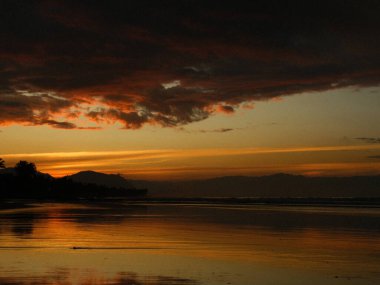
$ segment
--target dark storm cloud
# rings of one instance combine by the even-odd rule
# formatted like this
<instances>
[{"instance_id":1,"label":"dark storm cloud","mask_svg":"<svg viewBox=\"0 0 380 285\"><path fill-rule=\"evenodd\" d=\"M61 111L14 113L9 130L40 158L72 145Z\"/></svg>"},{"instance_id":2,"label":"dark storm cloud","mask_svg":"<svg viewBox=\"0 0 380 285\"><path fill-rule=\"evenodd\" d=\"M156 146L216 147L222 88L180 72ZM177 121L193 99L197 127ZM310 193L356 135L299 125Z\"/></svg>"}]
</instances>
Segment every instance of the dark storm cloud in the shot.
<instances>
[{"instance_id":1,"label":"dark storm cloud","mask_svg":"<svg viewBox=\"0 0 380 285\"><path fill-rule=\"evenodd\" d=\"M147 123L168 126L177 126L204 119L216 112L233 113L240 104L311 91L319 91L348 86L376 86L380 80L380 20L378 14L380 3L376 1L320 1L314 3L297 1L105 1L98 3L90 1L10 1L0 0L0 123L48 124L60 128L75 128L69 108L98 122L121 122L125 128L139 128ZM44 99L40 96L27 97L25 92L52 94ZM58 114L68 120L61 123ZM89 110L83 104L94 105Z\"/></svg>"},{"instance_id":2,"label":"dark storm cloud","mask_svg":"<svg viewBox=\"0 0 380 285\"><path fill-rule=\"evenodd\" d=\"M205 133L209 132L218 133L223 133L230 132L235 130L237 129L231 128L218 128L220 129L205 130L201 130L199 131Z\"/></svg>"},{"instance_id":3,"label":"dark storm cloud","mask_svg":"<svg viewBox=\"0 0 380 285\"><path fill-rule=\"evenodd\" d=\"M243 128L227 128L209 129L192 130L188 130L182 127L178 128L177 129L177 130L182 131L189 133L223 133L230 132L236 130L240 130Z\"/></svg>"},{"instance_id":4,"label":"dark storm cloud","mask_svg":"<svg viewBox=\"0 0 380 285\"><path fill-rule=\"evenodd\" d=\"M50 125L56 128L65 129L72 129L76 128L76 125L69 122L60 122L53 120L44 120L46 121L41 121L41 124L45 124Z\"/></svg>"},{"instance_id":5,"label":"dark storm cloud","mask_svg":"<svg viewBox=\"0 0 380 285\"><path fill-rule=\"evenodd\" d=\"M372 156L368 156L367 158L374 159L380 159L380 155L376 155Z\"/></svg>"},{"instance_id":6,"label":"dark storm cloud","mask_svg":"<svg viewBox=\"0 0 380 285\"><path fill-rule=\"evenodd\" d=\"M380 138L372 137L359 137L355 139L365 142L366 143L374 144L379 143L380 143Z\"/></svg>"},{"instance_id":7,"label":"dark storm cloud","mask_svg":"<svg viewBox=\"0 0 380 285\"><path fill-rule=\"evenodd\" d=\"M49 117L59 114L64 111L67 111L70 107L76 105L72 101L42 93L35 93L32 95L28 94L30 93L17 92L9 94L2 93L0 97L0 122L17 122L22 123L24 122L32 124L45 124ZM68 111L65 116L70 116Z\"/></svg>"},{"instance_id":8,"label":"dark storm cloud","mask_svg":"<svg viewBox=\"0 0 380 285\"><path fill-rule=\"evenodd\" d=\"M97 130L101 129L100 127L92 126L87 126L83 127L77 126L77 125L70 122L65 121L61 121L51 120L47 119L49 120L42 120L37 123L39 125L48 125L54 128L63 129L70 129L89 130Z\"/></svg>"}]
</instances>

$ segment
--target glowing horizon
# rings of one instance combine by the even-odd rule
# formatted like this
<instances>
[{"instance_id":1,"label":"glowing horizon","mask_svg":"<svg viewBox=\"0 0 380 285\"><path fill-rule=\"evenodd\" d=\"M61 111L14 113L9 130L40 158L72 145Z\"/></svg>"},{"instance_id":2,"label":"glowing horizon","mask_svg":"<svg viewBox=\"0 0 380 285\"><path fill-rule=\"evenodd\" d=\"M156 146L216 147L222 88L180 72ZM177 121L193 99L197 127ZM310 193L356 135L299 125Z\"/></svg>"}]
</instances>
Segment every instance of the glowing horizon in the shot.
<instances>
[{"instance_id":1,"label":"glowing horizon","mask_svg":"<svg viewBox=\"0 0 380 285\"><path fill-rule=\"evenodd\" d=\"M369 145L326 146L316 147L261 148L213 149L160 149L125 151L99 151L75 152L5 154L1 156L7 161L14 163L19 160L27 160L34 161L42 172L47 172L54 176L62 176L85 170L102 171L108 173L120 173L128 177L141 177L157 179L180 178L208 177L239 174L254 175L272 174L278 172L286 172L307 175L349 175L355 173L375 173L380 167L380 162L372 162L358 161L341 163L333 162L324 162L304 163L300 161L291 162L294 158L291 154L302 153L328 153L331 158L344 152L363 152L380 150L380 145L376 144ZM284 162L278 165L274 165L265 160L265 155L277 154L282 155ZM220 164L220 160L235 161L232 166ZM248 162L237 163L240 157L251 158ZM260 160L254 161L256 156L261 156ZM207 161L206 165L202 166L203 161Z\"/></svg>"}]
</instances>

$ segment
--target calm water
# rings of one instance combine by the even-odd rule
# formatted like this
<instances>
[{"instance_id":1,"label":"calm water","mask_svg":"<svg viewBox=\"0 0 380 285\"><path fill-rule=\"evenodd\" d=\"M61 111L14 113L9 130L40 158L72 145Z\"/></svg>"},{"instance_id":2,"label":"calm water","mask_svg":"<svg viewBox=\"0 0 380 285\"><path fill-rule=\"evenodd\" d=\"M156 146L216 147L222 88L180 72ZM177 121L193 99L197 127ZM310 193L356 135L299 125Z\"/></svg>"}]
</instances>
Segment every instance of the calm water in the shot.
<instances>
[{"instance_id":1,"label":"calm water","mask_svg":"<svg viewBox=\"0 0 380 285\"><path fill-rule=\"evenodd\" d=\"M213 285L226 284L248 285L260 284L380 284L380 209L327 208L319 207L222 206L204 205L159 205L107 204L94 205L74 204L35 204L28 208L0 210L0 284L114 284L155 285L176 284L180 285L201 284Z\"/></svg>"}]
</instances>

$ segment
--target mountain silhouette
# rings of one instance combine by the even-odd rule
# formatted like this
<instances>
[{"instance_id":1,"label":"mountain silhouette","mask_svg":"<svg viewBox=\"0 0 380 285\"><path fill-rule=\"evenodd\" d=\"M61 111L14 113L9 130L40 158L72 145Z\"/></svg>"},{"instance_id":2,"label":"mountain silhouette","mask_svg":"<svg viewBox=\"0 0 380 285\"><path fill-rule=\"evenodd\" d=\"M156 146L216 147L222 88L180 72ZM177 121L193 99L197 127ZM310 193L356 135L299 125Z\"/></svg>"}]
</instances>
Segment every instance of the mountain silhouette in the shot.
<instances>
[{"instance_id":1,"label":"mountain silhouette","mask_svg":"<svg viewBox=\"0 0 380 285\"><path fill-rule=\"evenodd\" d=\"M99 173L91 171L86 171L78 173L69 177L56 178L44 173L38 172L34 164L26 161L21 161L13 168L0 169L0 200L3 198L7 199L11 198L34 199L44 200L48 199L55 200L100 199L115 198L122 198L141 197L146 195L148 189L135 189L129 182L119 175Z\"/></svg>"},{"instance_id":2,"label":"mountain silhouette","mask_svg":"<svg viewBox=\"0 0 380 285\"><path fill-rule=\"evenodd\" d=\"M118 174L108 174L87 170L89 171L82 171L72 175L66 176L66 178L78 183L87 184L93 184L101 186L118 188L131 189L136 188L132 184L128 182L125 178Z\"/></svg>"},{"instance_id":3,"label":"mountain silhouette","mask_svg":"<svg viewBox=\"0 0 380 285\"><path fill-rule=\"evenodd\" d=\"M145 188L149 189L148 197L173 197L177 198L181 197L185 198L206 197L230 197L285 198L305 197L306 198L367 197L380 197L380 175L376 176L327 177L310 177L299 175L281 174L277 174L264 176L230 176L201 180L175 181L146 181L140 180L130 181L138 188Z\"/></svg>"},{"instance_id":4,"label":"mountain silhouette","mask_svg":"<svg viewBox=\"0 0 380 285\"><path fill-rule=\"evenodd\" d=\"M86 199L114 197L128 197L173 198L295 198L380 198L380 175L374 176L326 177L312 177L282 173L264 176L229 176L200 180L174 181L158 181L128 180L119 174L107 174L88 170L60 178L54 178L48 174L39 172L35 170L33 175L25 175L15 168L0 169L0 197L11 198L41 198L64 199ZM26 161L23 165L29 165Z\"/></svg>"}]
</instances>

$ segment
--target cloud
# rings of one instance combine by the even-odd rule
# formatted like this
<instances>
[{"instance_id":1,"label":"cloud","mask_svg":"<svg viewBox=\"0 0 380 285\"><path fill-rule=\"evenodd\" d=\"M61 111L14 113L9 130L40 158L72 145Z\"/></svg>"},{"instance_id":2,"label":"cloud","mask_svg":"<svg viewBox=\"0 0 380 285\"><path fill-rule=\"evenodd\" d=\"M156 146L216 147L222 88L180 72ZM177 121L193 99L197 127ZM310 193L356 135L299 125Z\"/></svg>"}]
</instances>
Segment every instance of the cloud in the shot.
<instances>
[{"instance_id":1,"label":"cloud","mask_svg":"<svg viewBox=\"0 0 380 285\"><path fill-rule=\"evenodd\" d=\"M83 126L78 126L72 123L64 121L46 120L39 122L39 124L44 124L54 127L52 128L65 129L70 129L89 130L100 130L101 128L102 127L94 126L87 126L81 127Z\"/></svg>"},{"instance_id":2,"label":"cloud","mask_svg":"<svg viewBox=\"0 0 380 285\"><path fill-rule=\"evenodd\" d=\"M218 111L223 113L230 114L234 113L234 111L235 111L233 106L223 105L219 105L217 108Z\"/></svg>"},{"instance_id":3,"label":"cloud","mask_svg":"<svg viewBox=\"0 0 380 285\"><path fill-rule=\"evenodd\" d=\"M48 120L41 122L52 126L56 128L67 129L72 129L76 128L76 125L72 123L68 122L60 122L52 120Z\"/></svg>"},{"instance_id":4,"label":"cloud","mask_svg":"<svg viewBox=\"0 0 380 285\"><path fill-rule=\"evenodd\" d=\"M376 155L372 156L368 156L367 158L374 159L380 159L380 155Z\"/></svg>"},{"instance_id":5,"label":"cloud","mask_svg":"<svg viewBox=\"0 0 380 285\"><path fill-rule=\"evenodd\" d=\"M359 138L354 138L361 141L362 141L366 143L375 144L380 143L380 138L374 137L357 137Z\"/></svg>"},{"instance_id":6,"label":"cloud","mask_svg":"<svg viewBox=\"0 0 380 285\"><path fill-rule=\"evenodd\" d=\"M211 132L214 133L221 133L230 132L235 130L238 128L218 128L220 129L204 130L200 130L200 132L205 133Z\"/></svg>"},{"instance_id":7,"label":"cloud","mask_svg":"<svg viewBox=\"0 0 380 285\"><path fill-rule=\"evenodd\" d=\"M70 111L70 108L75 105L75 102L62 98L51 95L47 93L38 93L30 94L29 92L17 91L13 93L2 93L0 97L0 124L9 123L25 123L33 125L45 124L62 125L57 122L48 118L59 115L63 112L68 116L72 115Z\"/></svg>"},{"instance_id":8,"label":"cloud","mask_svg":"<svg viewBox=\"0 0 380 285\"><path fill-rule=\"evenodd\" d=\"M223 133L230 132L236 130L240 130L243 128L223 128L211 129L207 129L189 130L182 127L177 128L178 131L181 131L189 133Z\"/></svg>"},{"instance_id":9,"label":"cloud","mask_svg":"<svg viewBox=\"0 0 380 285\"><path fill-rule=\"evenodd\" d=\"M299 3L293 5L276 1L242 1L216 4L212 1L165 1L166 5L149 1L118 1L95 3L87 1L58 1L2 1L0 5L0 35L3 40L0 49L0 124L23 124L32 125L47 124L53 127L72 129L77 125L76 118L82 115L100 124L120 122L124 128L137 129L148 123L168 127L179 126L205 119L217 112L232 114L237 108L252 108L255 101L266 100L304 92L320 91L351 86L366 87L380 84L380 42L378 30L380 23L378 15L380 4L375 1L322 1L317 4Z\"/></svg>"}]
</instances>

